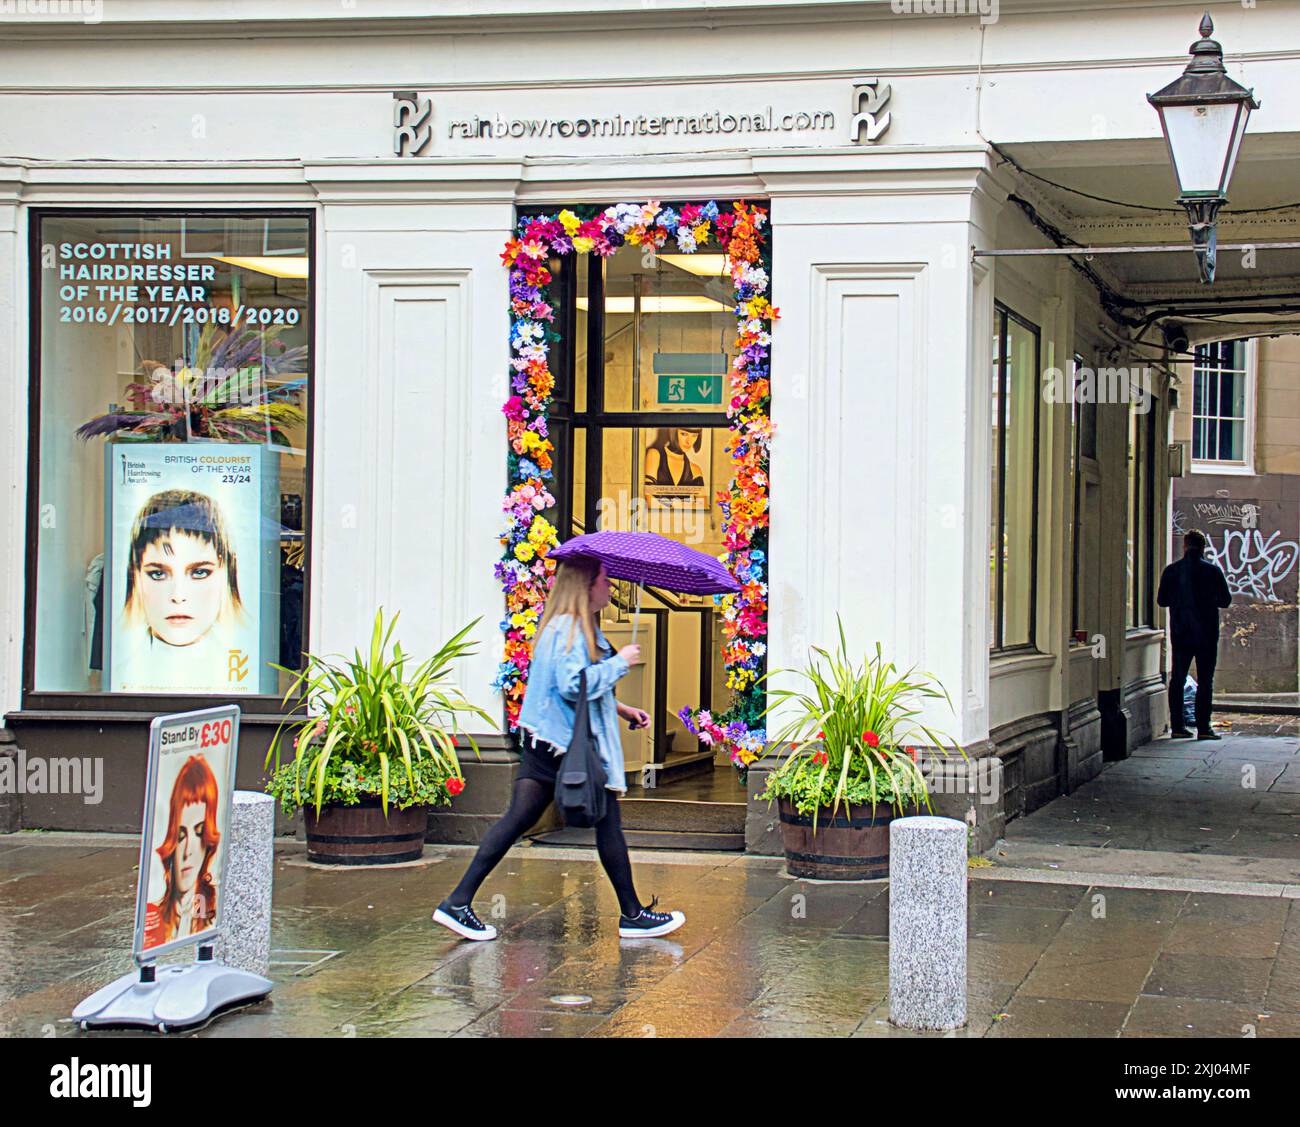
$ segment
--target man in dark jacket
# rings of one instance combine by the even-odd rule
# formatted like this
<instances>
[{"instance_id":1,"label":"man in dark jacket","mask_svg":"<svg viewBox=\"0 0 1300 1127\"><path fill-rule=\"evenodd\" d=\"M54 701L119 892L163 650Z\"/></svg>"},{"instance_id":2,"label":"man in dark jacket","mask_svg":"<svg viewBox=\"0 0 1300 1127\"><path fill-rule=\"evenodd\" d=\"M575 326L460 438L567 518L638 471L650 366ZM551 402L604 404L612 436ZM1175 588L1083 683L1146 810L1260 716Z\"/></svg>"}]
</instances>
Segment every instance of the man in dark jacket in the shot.
<instances>
[{"instance_id":1,"label":"man in dark jacket","mask_svg":"<svg viewBox=\"0 0 1300 1127\"><path fill-rule=\"evenodd\" d=\"M1184 537L1184 555L1181 560L1166 567L1161 576L1157 600L1159 605L1169 609L1172 644L1172 665L1169 684L1170 717L1173 737L1190 738L1193 734L1185 728L1183 705L1185 681L1194 659L1197 671L1195 714L1199 740L1221 739L1211 726L1213 683L1219 635L1219 610L1231 605L1231 597L1224 574L1218 566L1204 559L1207 538L1198 530L1190 530Z\"/></svg>"}]
</instances>

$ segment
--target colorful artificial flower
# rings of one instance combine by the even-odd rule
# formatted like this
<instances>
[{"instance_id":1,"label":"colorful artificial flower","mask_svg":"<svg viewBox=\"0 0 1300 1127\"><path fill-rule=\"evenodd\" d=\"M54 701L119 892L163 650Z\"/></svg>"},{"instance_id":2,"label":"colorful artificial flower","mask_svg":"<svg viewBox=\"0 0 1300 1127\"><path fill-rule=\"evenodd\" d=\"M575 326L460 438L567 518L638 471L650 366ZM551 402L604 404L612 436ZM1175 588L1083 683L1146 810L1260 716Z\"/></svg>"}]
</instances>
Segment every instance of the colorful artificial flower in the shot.
<instances>
[{"instance_id":1,"label":"colorful artificial flower","mask_svg":"<svg viewBox=\"0 0 1300 1127\"><path fill-rule=\"evenodd\" d=\"M764 752L765 735L758 721L764 708L760 681L765 668L768 598L765 549L769 515L767 468L772 431L769 413L771 327L780 314L767 297L770 280L762 258L767 210L738 200L724 212L715 201L668 209L653 201L616 204L585 220L572 210L521 217L500 258L509 271L511 394L504 407L510 453L510 486L503 504L508 524L501 538L504 553L494 570L506 596L505 653L493 685L503 693L511 729L516 727L525 687L533 638L555 570L548 552L558 544L558 531L539 515L556 504L545 483L551 478L554 447L548 436L547 415L555 384L549 365L548 327L555 315L544 291L553 279L547 264L553 256L594 253L607 258L623 245L660 248L673 239L684 254L715 240L726 254L735 292L736 352L729 378L730 455L734 471L729 488L719 494L726 565L741 584L740 593L719 598L728 684L734 695L727 725L685 708L678 714L688 729L704 741L728 747L733 762L742 769Z\"/></svg>"},{"instance_id":2,"label":"colorful artificial flower","mask_svg":"<svg viewBox=\"0 0 1300 1127\"><path fill-rule=\"evenodd\" d=\"M462 793L465 788L465 783L460 777L452 776L446 780L446 788L449 794L454 797Z\"/></svg>"},{"instance_id":3,"label":"colorful artificial flower","mask_svg":"<svg viewBox=\"0 0 1300 1127\"><path fill-rule=\"evenodd\" d=\"M863 733L862 738L863 742L869 747L874 749L879 747L879 737L875 732L870 730Z\"/></svg>"}]
</instances>

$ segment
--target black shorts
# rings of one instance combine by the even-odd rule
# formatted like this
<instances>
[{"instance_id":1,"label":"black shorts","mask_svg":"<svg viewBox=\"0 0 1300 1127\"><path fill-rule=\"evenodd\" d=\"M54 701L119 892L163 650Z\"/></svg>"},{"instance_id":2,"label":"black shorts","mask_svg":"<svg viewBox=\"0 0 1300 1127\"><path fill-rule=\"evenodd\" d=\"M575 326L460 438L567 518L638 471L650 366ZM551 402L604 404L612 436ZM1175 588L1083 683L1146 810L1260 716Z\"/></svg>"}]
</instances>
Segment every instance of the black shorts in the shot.
<instances>
[{"instance_id":1,"label":"black shorts","mask_svg":"<svg viewBox=\"0 0 1300 1127\"><path fill-rule=\"evenodd\" d=\"M557 781L560 756L556 755L553 745L541 740L534 742L530 735L524 734L523 750L517 779L532 779L554 788Z\"/></svg>"}]
</instances>

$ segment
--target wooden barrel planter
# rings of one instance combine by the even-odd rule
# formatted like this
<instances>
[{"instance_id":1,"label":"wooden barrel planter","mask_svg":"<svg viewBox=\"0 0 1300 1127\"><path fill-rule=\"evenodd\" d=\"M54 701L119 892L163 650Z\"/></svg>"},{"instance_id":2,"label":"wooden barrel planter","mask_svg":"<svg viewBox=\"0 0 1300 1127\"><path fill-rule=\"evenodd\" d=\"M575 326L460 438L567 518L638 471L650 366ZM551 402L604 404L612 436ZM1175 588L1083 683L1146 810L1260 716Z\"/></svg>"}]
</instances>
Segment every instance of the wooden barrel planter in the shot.
<instances>
[{"instance_id":1,"label":"wooden barrel planter","mask_svg":"<svg viewBox=\"0 0 1300 1127\"><path fill-rule=\"evenodd\" d=\"M323 805L318 819L313 805L304 808L309 861L335 865L358 865L391 864L421 859L428 823L428 806L414 806L402 811L390 804L386 819L379 799L352 806L337 804Z\"/></svg>"},{"instance_id":2,"label":"wooden barrel planter","mask_svg":"<svg viewBox=\"0 0 1300 1127\"><path fill-rule=\"evenodd\" d=\"M818 812L815 833L812 816L799 813L791 803L782 798L779 803L779 813L787 870L792 877L828 880L874 880L888 877L890 824L895 816L893 810L887 805L867 806L841 807L832 819L830 807L824 807Z\"/></svg>"}]
</instances>

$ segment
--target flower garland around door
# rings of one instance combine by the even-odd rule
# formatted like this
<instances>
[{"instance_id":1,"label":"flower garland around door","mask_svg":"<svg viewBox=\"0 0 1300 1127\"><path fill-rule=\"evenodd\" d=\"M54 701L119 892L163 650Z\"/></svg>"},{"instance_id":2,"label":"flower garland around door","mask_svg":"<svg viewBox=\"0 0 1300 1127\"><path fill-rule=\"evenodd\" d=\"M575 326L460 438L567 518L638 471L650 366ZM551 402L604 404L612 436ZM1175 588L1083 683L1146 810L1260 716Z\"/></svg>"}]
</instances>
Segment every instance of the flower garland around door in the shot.
<instances>
[{"instance_id":1,"label":"flower garland around door","mask_svg":"<svg viewBox=\"0 0 1300 1127\"><path fill-rule=\"evenodd\" d=\"M547 290L553 278L547 264L553 256L594 254L609 258L623 245L662 248L672 241L678 253L694 253L714 239L726 255L735 290L736 355L731 368L728 410L733 476L728 490L716 494L723 516L725 551L721 558L742 587L738 594L721 597L727 684L733 695L731 707L715 719L708 711L683 708L678 716L705 744L722 744L742 771L764 751L763 694L759 684L765 665L768 599L767 568L769 489L771 326L780 314L769 302L764 208L738 201L724 211L715 202L685 205L678 211L652 200L644 204L619 204L585 217L568 208L553 216L524 216L501 257L510 272L511 330L511 394L502 410L507 418L509 489L503 505L508 522L501 540L505 553L494 569L506 597L505 650L494 684L504 695L510 729L516 729L526 684L532 644L555 569L548 552L559 543L557 530L543 515L556 504L550 489L553 447L546 424L555 381L548 365L549 341L557 339Z\"/></svg>"}]
</instances>

